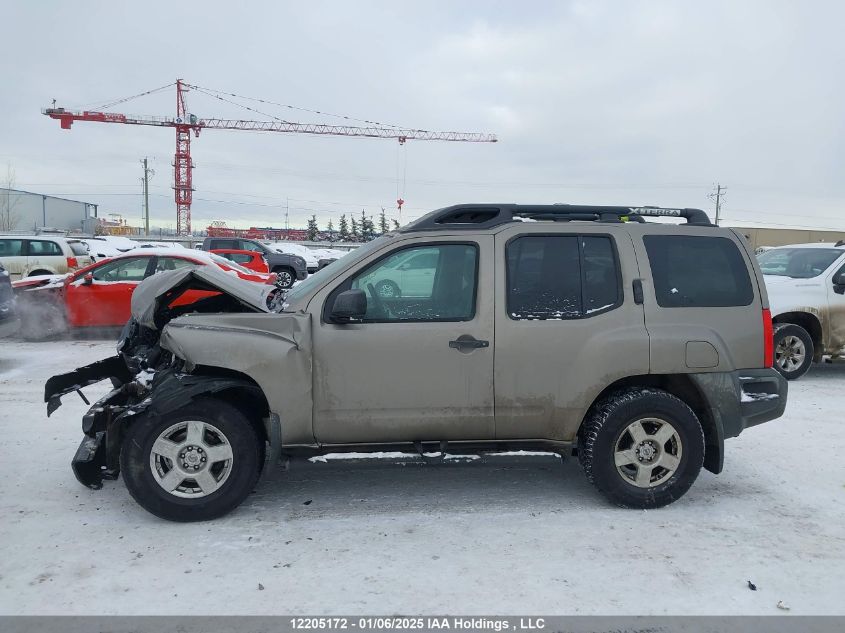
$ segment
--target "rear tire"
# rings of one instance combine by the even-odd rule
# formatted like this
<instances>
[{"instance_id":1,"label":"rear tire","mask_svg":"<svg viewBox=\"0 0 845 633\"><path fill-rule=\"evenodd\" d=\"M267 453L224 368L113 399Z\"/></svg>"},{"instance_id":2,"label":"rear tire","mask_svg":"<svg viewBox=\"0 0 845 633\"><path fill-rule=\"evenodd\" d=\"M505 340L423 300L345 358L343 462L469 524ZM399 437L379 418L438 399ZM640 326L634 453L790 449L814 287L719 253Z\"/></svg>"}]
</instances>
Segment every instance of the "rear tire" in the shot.
<instances>
[{"instance_id":1,"label":"rear tire","mask_svg":"<svg viewBox=\"0 0 845 633\"><path fill-rule=\"evenodd\" d=\"M263 452L260 439L250 422L239 410L227 403L216 399L206 398L193 401L163 418L142 417L131 424L123 439L120 460L124 481L132 497L144 508L160 518L181 522L210 520L222 516L237 507L252 491L258 480Z\"/></svg>"},{"instance_id":2,"label":"rear tire","mask_svg":"<svg viewBox=\"0 0 845 633\"><path fill-rule=\"evenodd\" d=\"M808 372L812 364L815 352L812 338L808 332L800 326L795 324L775 324L774 337L774 368L788 380L798 379Z\"/></svg>"},{"instance_id":3,"label":"rear tire","mask_svg":"<svg viewBox=\"0 0 845 633\"><path fill-rule=\"evenodd\" d=\"M634 388L615 392L592 407L579 434L579 460L588 479L610 500L621 507L647 509L664 506L683 496L697 478L704 460L704 436L700 422L690 407L670 393L655 388Z\"/></svg>"}]
</instances>

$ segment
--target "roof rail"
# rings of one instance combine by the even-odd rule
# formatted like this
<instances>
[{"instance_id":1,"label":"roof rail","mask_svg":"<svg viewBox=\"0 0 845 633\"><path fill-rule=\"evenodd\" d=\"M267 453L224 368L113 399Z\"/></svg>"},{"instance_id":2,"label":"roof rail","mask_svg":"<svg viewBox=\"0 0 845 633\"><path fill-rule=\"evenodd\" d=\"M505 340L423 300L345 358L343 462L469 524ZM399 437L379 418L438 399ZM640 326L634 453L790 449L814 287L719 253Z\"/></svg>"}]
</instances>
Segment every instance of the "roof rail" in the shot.
<instances>
[{"instance_id":1,"label":"roof rail","mask_svg":"<svg viewBox=\"0 0 845 633\"><path fill-rule=\"evenodd\" d=\"M592 221L617 223L627 221L644 222L646 217L670 217L685 218L687 225L702 226L713 226L704 210L689 208L664 208L652 206L602 206L561 204L543 205L497 204L465 204L447 207L433 211L412 222L399 230L403 233L433 230L456 229L485 229L524 219L562 221Z\"/></svg>"}]
</instances>

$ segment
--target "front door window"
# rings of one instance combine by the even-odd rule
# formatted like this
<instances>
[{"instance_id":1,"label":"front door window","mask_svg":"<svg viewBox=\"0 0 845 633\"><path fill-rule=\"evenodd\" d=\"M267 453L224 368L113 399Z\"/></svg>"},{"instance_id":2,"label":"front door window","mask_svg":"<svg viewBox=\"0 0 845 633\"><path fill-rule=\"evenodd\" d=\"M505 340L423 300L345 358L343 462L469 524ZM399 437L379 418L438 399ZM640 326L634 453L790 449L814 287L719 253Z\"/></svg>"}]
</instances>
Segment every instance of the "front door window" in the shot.
<instances>
[{"instance_id":1,"label":"front door window","mask_svg":"<svg viewBox=\"0 0 845 633\"><path fill-rule=\"evenodd\" d=\"M362 289L367 295L367 310L364 322L423 321L464 321L473 319L475 305L477 258L477 246L468 244L439 244L402 249L373 264L352 280L350 289Z\"/></svg>"}]
</instances>

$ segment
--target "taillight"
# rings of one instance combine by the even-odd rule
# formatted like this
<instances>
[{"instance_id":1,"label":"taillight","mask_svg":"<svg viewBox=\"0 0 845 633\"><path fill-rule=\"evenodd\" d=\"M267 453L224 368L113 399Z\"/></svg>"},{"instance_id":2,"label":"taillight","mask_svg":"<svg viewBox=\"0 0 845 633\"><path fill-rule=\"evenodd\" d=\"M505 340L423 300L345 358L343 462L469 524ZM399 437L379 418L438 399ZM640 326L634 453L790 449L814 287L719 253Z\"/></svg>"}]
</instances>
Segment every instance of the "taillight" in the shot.
<instances>
[{"instance_id":1,"label":"taillight","mask_svg":"<svg viewBox=\"0 0 845 633\"><path fill-rule=\"evenodd\" d=\"M276 284L278 279L278 277L276 273L270 273L265 281L266 284L271 285Z\"/></svg>"},{"instance_id":2,"label":"taillight","mask_svg":"<svg viewBox=\"0 0 845 633\"><path fill-rule=\"evenodd\" d=\"M78 268L78 262L76 257L67 257L67 264L68 268Z\"/></svg>"},{"instance_id":3,"label":"taillight","mask_svg":"<svg viewBox=\"0 0 845 633\"><path fill-rule=\"evenodd\" d=\"M762 309L764 348L764 367L772 367L774 363L774 353L773 326L771 312L769 309Z\"/></svg>"}]
</instances>

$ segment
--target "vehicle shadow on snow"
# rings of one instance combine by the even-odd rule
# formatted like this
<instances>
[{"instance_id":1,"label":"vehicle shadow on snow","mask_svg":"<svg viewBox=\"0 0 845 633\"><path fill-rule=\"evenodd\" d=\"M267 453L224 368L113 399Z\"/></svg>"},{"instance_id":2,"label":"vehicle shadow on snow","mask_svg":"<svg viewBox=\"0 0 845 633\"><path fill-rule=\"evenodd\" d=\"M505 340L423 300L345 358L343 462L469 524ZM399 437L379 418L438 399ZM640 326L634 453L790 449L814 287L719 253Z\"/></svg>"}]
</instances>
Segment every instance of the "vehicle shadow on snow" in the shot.
<instances>
[{"instance_id":1,"label":"vehicle shadow on snow","mask_svg":"<svg viewBox=\"0 0 845 633\"><path fill-rule=\"evenodd\" d=\"M265 472L255 491L244 504L243 511L276 511L293 518L429 512L491 511L532 512L542 508L548 512L586 506L599 507L608 505L587 482L576 460L568 458L563 465L557 456L518 457L506 456L485 456L475 459L422 458L410 456L397 459L345 459L313 463L306 460L293 460L287 470L277 467Z\"/></svg>"}]
</instances>

